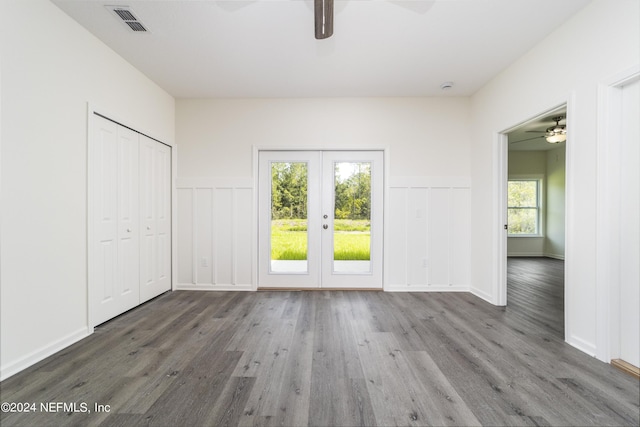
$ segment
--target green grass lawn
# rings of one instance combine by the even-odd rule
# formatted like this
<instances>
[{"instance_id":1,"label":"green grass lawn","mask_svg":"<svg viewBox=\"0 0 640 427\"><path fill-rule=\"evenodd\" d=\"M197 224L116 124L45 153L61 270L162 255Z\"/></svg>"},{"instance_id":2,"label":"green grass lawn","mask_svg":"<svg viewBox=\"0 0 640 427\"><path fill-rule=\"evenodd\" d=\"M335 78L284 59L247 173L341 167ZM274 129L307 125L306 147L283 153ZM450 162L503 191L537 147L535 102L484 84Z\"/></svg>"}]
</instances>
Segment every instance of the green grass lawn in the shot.
<instances>
[{"instance_id":1,"label":"green grass lawn","mask_svg":"<svg viewBox=\"0 0 640 427\"><path fill-rule=\"evenodd\" d=\"M273 220L271 226L271 260L307 260L307 233L306 220L293 219L291 220ZM370 220L334 220L335 231L334 238L334 260L370 260Z\"/></svg>"}]
</instances>

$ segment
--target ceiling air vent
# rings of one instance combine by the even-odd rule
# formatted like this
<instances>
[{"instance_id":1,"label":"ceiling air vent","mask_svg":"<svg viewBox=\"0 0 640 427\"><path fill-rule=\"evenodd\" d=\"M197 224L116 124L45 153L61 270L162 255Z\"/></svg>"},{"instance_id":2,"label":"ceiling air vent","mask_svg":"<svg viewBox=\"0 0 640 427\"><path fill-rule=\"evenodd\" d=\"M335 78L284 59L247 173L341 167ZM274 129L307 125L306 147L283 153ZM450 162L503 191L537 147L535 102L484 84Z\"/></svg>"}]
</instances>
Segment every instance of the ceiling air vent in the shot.
<instances>
[{"instance_id":1,"label":"ceiling air vent","mask_svg":"<svg viewBox=\"0 0 640 427\"><path fill-rule=\"evenodd\" d=\"M148 32L147 28L132 12L128 6L106 6L106 8L112 12L116 16L120 22L126 24L129 29L134 32Z\"/></svg>"}]
</instances>

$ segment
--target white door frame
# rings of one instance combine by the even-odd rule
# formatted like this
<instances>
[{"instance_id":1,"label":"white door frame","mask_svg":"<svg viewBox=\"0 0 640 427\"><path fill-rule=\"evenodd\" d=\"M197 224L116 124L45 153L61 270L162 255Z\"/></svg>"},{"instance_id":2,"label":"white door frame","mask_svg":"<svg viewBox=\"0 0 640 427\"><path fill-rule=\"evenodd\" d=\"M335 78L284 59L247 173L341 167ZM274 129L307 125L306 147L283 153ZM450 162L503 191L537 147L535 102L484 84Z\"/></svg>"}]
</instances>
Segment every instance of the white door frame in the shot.
<instances>
[{"instance_id":1,"label":"white door frame","mask_svg":"<svg viewBox=\"0 0 640 427\"><path fill-rule=\"evenodd\" d=\"M377 151L383 153L383 205L382 210L384 218L382 236L383 245L382 252L382 290L386 290L385 288L388 281L388 246L384 242L388 241L387 237L388 233L388 221L386 220L388 211L389 173L390 163L389 159L390 155L390 147L385 147L375 146L366 148L360 147L340 147L324 146L320 147L316 146L304 147L276 146L264 146L254 145L252 160L254 184L253 213L253 222L254 226L253 233L253 252L255 255L252 262L253 278L253 283L252 290L257 292L259 281L259 227L259 167L259 153L262 151L334 151Z\"/></svg>"},{"instance_id":2,"label":"white door frame","mask_svg":"<svg viewBox=\"0 0 640 427\"><path fill-rule=\"evenodd\" d=\"M618 165L620 161L621 115L622 87L640 78L640 64L637 64L605 80L598 85L597 168L597 198L596 293L596 317L598 321L596 327L596 358L607 363L619 356L620 346L619 335L621 326L617 316L620 306L619 272L614 266L619 254L620 232L620 224L612 218L612 212L617 211L620 205L620 197L618 184L620 177Z\"/></svg>"},{"instance_id":3,"label":"white door frame","mask_svg":"<svg viewBox=\"0 0 640 427\"><path fill-rule=\"evenodd\" d=\"M495 261L493 273L494 279L493 281L495 304L501 306L507 305L507 231L506 227L507 221L507 196L508 174L508 134L524 124L547 116L558 110L566 107L567 113L567 128L569 134L571 130L570 124L573 116L573 107L572 96L570 100L524 120L502 131L495 133L494 142L493 157L495 166L493 176L494 198L493 202L494 208L494 232L493 253ZM569 336L568 311L568 294L567 290L570 285L570 270L567 266L570 259L569 252L569 224L568 219L572 211L569 194L572 193L573 178L571 164L573 153L570 142L566 146L566 174L565 197L566 202L565 219L565 271L564 275L565 291L564 311L565 339Z\"/></svg>"}]
</instances>

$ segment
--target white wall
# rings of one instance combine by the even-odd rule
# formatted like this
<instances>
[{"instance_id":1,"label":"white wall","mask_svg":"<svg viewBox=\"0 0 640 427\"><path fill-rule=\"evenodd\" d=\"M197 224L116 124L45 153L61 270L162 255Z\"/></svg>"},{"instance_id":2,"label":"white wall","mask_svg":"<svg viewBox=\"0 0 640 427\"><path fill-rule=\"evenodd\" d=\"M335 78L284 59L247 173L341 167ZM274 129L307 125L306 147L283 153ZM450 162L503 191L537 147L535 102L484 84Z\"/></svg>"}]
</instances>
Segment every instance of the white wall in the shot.
<instances>
[{"instance_id":1,"label":"white wall","mask_svg":"<svg viewBox=\"0 0 640 427\"><path fill-rule=\"evenodd\" d=\"M566 149L564 146L546 152L546 167L547 175L546 184L545 227L544 256L560 259L564 259L565 247L565 203L566 193L565 189L566 181Z\"/></svg>"},{"instance_id":2,"label":"white wall","mask_svg":"<svg viewBox=\"0 0 640 427\"><path fill-rule=\"evenodd\" d=\"M248 250L245 231L250 229L254 243L256 234L254 219L234 205L217 198L235 194L235 200L246 207L253 191L253 157L253 148L340 149L388 149L390 181L386 183L391 206L385 220L388 226L386 249L387 253L386 286L398 290L425 288L469 289L469 205L470 199L469 98L377 98L349 99L319 98L315 99L246 99L178 100L176 104L176 135L180 145L178 164L178 202L180 209L178 229L179 253L179 283L180 288L233 289L255 287L255 273L247 283L246 267L255 264L255 248ZM203 268L201 260L213 256L212 264ZM422 206L422 217L416 218L415 205ZM420 223L405 227L406 221L415 219ZM424 258L428 258L427 269L421 265Z\"/></svg>"},{"instance_id":3,"label":"white wall","mask_svg":"<svg viewBox=\"0 0 640 427\"><path fill-rule=\"evenodd\" d=\"M566 340L590 354L595 354L596 346L596 245L596 162L597 86L599 82L638 63L640 48L639 2L635 0L595 0L493 80L472 97L472 167L474 216L472 222L472 264L473 292L493 302L498 302L498 275L496 253L500 229L496 209L498 197L496 182L498 165L496 152L498 144L497 134L553 108L568 102L569 142L567 152L566 214L568 222L566 248Z\"/></svg>"},{"instance_id":4,"label":"white wall","mask_svg":"<svg viewBox=\"0 0 640 427\"><path fill-rule=\"evenodd\" d=\"M2 148L1 317L1 377L6 377L88 334L87 311L87 102L100 108L155 138L171 143L174 139L174 99L46 0L0 1L2 71L1 76Z\"/></svg>"}]
</instances>

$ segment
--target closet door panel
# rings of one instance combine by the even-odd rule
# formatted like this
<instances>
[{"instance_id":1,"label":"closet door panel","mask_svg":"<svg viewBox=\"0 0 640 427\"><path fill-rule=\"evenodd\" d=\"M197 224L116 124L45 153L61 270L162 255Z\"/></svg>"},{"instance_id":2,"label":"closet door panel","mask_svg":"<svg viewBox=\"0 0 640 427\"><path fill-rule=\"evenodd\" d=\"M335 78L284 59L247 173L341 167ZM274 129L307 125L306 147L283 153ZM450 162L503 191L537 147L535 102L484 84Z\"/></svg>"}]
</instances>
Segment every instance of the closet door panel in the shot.
<instances>
[{"instance_id":1,"label":"closet door panel","mask_svg":"<svg viewBox=\"0 0 640 427\"><path fill-rule=\"evenodd\" d=\"M95 149L95 157L92 162L96 173L94 185L95 192L94 219L94 254L91 300L96 324L106 320L115 302L118 273L118 248L117 194L117 153L118 149L117 140L117 126L105 120L96 118L96 128L94 137Z\"/></svg>"},{"instance_id":2,"label":"closet door panel","mask_svg":"<svg viewBox=\"0 0 640 427\"><path fill-rule=\"evenodd\" d=\"M93 194L93 214L94 237L92 243L92 254L90 299L92 307L92 324L97 325L139 304L139 268L138 259L139 247L138 230L139 222L138 199L138 134L112 122L96 116L94 129L92 166L94 171Z\"/></svg>"},{"instance_id":3,"label":"closet door panel","mask_svg":"<svg viewBox=\"0 0 640 427\"><path fill-rule=\"evenodd\" d=\"M152 297L153 292L152 290L155 284L155 272L157 263L155 227L156 218L154 194L155 162L154 163L155 151L154 141L142 136L140 146L140 205L141 221L140 236L141 240L140 257L140 278L141 300L145 301Z\"/></svg>"},{"instance_id":4,"label":"closet door panel","mask_svg":"<svg viewBox=\"0 0 640 427\"><path fill-rule=\"evenodd\" d=\"M138 193L139 189L138 172L138 150L139 138L137 133L123 127L118 126L118 149L119 153L118 162L118 224L119 231L118 260L120 276L118 292L121 301L120 308L121 312L134 307L139 303L139 264L138 260L139 254L139 208Z\"/></svg>"},{"instance_id":5,"label":"closet door panel","mask_svg":"<svg viewBox=\"0 0 640 427\"><path fill-rule=\"evenodd\" d=\"M147 137L141 135L140 152L140 191L141 229L140 234L142 242L140 253L140 302L144 302L170 289L170 148Z\"/></svg>"}]
</instances>

